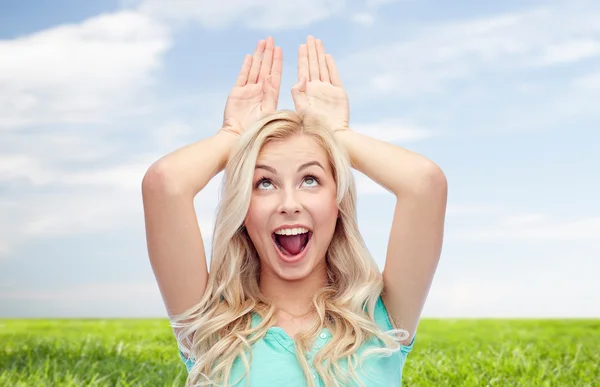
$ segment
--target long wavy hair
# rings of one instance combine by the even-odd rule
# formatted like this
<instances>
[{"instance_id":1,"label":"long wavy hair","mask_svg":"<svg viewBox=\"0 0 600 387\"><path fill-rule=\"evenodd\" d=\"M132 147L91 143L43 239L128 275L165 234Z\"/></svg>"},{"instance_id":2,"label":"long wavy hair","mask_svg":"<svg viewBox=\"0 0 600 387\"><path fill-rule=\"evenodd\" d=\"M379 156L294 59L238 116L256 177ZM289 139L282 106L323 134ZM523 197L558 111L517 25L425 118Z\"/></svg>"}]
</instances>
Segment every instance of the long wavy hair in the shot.
<instances>
[{"instance_id":1,"label":"long wavy hair","mask_svg":"<svg viewBox=\"0 0 600 387\"><path fill-rule=\"evenodd\" d=\"M349 157L330 129L323 126L319 120L303 117L292 111L283 110L266 117L242 135L225 168L220 203L214 228L210 268L206 291L197 305L177 316L171 316L171 326L175 329L180 350L195 362L189 373L186 386L225 385L230 382L230 372L236 359L240 357L248 373L252 357L251 346L265 335L268 329L275 324L275 308L259 290L260 259L243 225L252 196L252 182L256 161L263 146L269 142L286 139L298 135L310 136L318 142L327 153L337 186L337 201L340 215L326 257L328 285L317 292L312 301L317 317L306 332L299 335L295 341L297 359L303 370L309 387L315 386L305 356L322 328L328 328L332 334L331 340L314 356L314 367L327 386L337 386L339 382L353 379L361 385L355 370L359 361L372 354L388 355L400 349L400 342L408 333L401 329L383 332L374 321L374 307L383 290L382 275L366 247L358 228L356 209L356 190ZM358 360L357 350L375 336L381 345L364 351ZM252 328L252 313L262 316L261 323ZM346 361L346 371L339 366L339 361Z\"/></svg>"}]
</instances>

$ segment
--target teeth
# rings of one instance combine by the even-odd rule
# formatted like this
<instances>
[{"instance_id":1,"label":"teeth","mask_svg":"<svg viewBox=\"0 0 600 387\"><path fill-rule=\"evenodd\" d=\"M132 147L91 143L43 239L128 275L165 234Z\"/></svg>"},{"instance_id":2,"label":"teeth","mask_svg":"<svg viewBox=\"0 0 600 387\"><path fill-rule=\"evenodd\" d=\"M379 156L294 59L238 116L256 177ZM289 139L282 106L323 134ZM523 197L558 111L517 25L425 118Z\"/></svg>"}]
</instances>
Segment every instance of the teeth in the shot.
<instances>
[{"instance_id":1,"label":"teeth","mask_svg":"<svg viewBox=\"0 0 600 387\"><path fill-rule=\"evenodd\" d=\"M305 228L292 228L288 229L281 229L276 231L275 233L279 235L295 235L307 233L309 232L309 230Z\"/></svg>"}]
</instances>

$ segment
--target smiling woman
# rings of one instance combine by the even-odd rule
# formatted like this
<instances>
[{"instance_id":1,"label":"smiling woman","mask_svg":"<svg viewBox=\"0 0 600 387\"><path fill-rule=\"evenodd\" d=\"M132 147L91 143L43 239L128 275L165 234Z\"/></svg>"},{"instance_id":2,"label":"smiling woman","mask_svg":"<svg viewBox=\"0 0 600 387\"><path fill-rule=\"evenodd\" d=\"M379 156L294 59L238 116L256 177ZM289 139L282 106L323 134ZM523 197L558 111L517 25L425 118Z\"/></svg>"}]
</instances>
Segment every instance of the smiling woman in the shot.
<instances>
[{"instance_id":1,"label":"smiling woman","mask_svg":"<svg viewBox=\"0 0 600 387\"><path fill-rule=\"evenodd\" d=\"M316 269L326 273L325 263L319 258L324 258L336 227L338 211L336 179L333 175L333 164L325 150L331 148L332 138L325 138L326 132L319 126L310 127L293 113L282 112L270 117L270 122L264 126L261 135L267 143L263 146L255 141L253 145L261 148L256 164L252 186L255 187L244 223L248 234L261 260L262 276L275 276L289 280L301 280Z\"/></svg>"},{"instance_id":2,"label":"smiling woman","mask_svg":"<svg viewBox=\"0 0 600 387\"><path fill-rule=\"evenodd\" d=\"M282 64L281 50L274 47L272 38L260 42L253 57L247 56L226 107L223 128L214 136L178 150L162 158L149 169L142 183L149 257L189 374L186 385L293 386L348 385L381 386L401 385L404 362L415 341L417 325L440 256L447 193L444 175L431 161L404 149L350 131L348 101L332 57L325 54L322 43L310 36L299 49L298 82L292 91L296 111L276 111ZM356 168L396 195L397 202L385 266L382 274L367 250L358 228L356 208L356 187L350 167ZM194 197L218 173L224 169L224 185L215 227L209 274L204 249L193 206Z\"/></svg>"}]
</instances>

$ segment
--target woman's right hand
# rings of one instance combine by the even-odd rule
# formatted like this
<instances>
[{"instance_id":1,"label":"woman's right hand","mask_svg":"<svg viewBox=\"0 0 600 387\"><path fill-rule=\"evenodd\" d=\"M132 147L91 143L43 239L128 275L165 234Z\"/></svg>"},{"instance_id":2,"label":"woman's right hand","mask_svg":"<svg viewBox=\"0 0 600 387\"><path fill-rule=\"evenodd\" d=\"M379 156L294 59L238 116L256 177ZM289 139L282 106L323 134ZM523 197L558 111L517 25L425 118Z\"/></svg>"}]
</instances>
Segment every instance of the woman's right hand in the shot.
<instances>
[{"instance_id":1,"label":"woman's right hand","mask_svg":"<svg viewBox=\"0 0 600 387\"><path fill-rule=\"evenodd\" d=\"M275 47L273 38L269 36L266 40L260 40L253 55L246 55L240 72L233 88L229 94L225 108L223 126L221 130L240 135L257 121L265 116L276 112L281 84L283 55L280 47Z\"/></svg>"}]
</instances>

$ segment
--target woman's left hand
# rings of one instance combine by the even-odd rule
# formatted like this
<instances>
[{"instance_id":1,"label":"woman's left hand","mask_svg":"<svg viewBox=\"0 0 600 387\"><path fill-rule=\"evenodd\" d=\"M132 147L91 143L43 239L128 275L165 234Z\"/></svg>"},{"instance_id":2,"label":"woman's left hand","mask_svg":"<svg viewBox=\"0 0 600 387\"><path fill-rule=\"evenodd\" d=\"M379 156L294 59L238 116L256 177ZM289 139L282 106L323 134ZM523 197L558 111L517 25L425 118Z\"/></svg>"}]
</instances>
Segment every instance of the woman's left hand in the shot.
<instances>
[{"instance_id":1,"label":"woman's left hand","mask_svg":"<svg viewBox=\"0 0 600 387\"><path fill-rule=\"evenodd\" d=\"M320 39L316 39L312 36L308 36L306 44L300 44L298 64L298 82L292 89L292 95L296 111L302 115L315 116L333 131L345 130L349 129L349 102L348 97L344 89L333 57L329 54L325 54L324 48Z\"/></svg>"}]
</instances>

